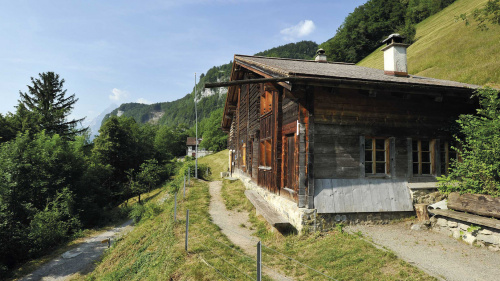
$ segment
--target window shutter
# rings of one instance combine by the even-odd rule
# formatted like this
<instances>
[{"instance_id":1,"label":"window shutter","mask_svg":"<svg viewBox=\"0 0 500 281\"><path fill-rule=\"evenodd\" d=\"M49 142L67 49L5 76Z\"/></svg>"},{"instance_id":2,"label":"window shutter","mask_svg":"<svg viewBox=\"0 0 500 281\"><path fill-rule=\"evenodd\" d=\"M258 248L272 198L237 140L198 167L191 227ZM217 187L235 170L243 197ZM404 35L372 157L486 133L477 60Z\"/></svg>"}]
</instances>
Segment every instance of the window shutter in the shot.
<instances>
[{"instance_id":1,"label":"window shutter","mask_svg":"<svg viewBox=\"0 0 500 281\"><path fill-rule=\"evenodd\" d=\"M365 138L364 136L360 136L360 177L363 178L365 177Z\"/></svg>"},{"instance_id":2,"label":"window shutter","mask_svg":"<svg viewBox=\"0 0 500 281\"><path fill-rule=\"evenodd\" d=\"M407 144L408 162L408 178L412 177L413 175L413 166L412 149L412 140L411 138L407 138Z\"/></svg>"},{"instance_id":3,"label":"window shutter","mask_svg":"<svg viewBox=\"0 0 500 281\"><path fill-rule=\"evenodd\" d=\"M390 172L389 170L391 177L395 178L397 176L395 175L396 169L396 163L395 159L396 155L395 143L395 139L396 138L393 137L389 138L389 150Z\"/></svg>"}]
</instances>

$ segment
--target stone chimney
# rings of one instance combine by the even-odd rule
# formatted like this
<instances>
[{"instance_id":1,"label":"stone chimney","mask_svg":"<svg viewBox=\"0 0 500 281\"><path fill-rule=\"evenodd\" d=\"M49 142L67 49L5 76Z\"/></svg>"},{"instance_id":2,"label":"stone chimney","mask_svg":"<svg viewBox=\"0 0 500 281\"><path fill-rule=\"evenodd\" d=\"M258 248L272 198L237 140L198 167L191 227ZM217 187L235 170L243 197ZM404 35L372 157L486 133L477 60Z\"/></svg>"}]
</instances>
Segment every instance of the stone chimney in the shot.
<instances>
[{"instance_id":1,"label":"stone chimney","mask_svg":"<svg viewBox=\"0 0 500 281\"><path fill-rule=\"evenodd\" d=\"M391 34L389 37L382 41L382 43L386 43L386 45L382 50L384 53L384 74L389 75L403 77L408 77L407 58L407 52L406 50L409 44L404 44L403 41L404 37L397 33L395 34Z\"/></svg>"},{"instance_id":2,"label":"stone chimney","mask_svg":"<svg viewBox=\"0 0 500 281\"><path fill-rule=\"evenodd\" d=\"M315 61L320 62L326 63L327 62L327 58L325 52L325 51L321 48L317 50L317 54L315 58Z\"/></svg>"}]
</instances>

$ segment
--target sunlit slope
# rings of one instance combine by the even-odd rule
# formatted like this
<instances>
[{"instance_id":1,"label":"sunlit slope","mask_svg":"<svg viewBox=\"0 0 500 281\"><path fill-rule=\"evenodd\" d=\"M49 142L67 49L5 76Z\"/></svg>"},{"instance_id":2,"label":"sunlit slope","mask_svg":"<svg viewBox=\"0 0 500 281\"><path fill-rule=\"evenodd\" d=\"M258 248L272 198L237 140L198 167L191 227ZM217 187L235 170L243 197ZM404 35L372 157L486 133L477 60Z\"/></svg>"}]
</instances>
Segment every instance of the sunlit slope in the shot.
<instances>
[{"instance_id":1,"label":"sunlit slope","mask_svg":"<svg viewBox=\"0 0 500 281\"><path fill-rule=\"evenodd\" d=\"M455 22L455 17L463 13L468 13L483 6L488 0L458 0L442 11L430 17L417 25L417 41L408 48L408 67L411 74L474 84L500 87L500 27L489 24L490 29L486 31L479 31L475 22L471 20L471 25L467 27L462 21ZM379 48L360 62L357 65L375 68L383 69L383 53Z\"/></svg>"}]
</instances>

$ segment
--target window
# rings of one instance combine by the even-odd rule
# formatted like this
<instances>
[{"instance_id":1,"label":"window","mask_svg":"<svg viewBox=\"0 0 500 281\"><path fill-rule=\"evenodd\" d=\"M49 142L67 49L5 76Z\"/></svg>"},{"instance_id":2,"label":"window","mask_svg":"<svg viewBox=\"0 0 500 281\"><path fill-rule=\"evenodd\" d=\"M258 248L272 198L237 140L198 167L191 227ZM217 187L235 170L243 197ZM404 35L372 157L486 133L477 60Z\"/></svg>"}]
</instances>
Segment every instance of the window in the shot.
<instances>
[{"instance_id":1,"label":"window","mask_svg":"<svg viewBox=\"0 0 500 281\"><path fill-rule=\"evenodd\" d=\"M412 166L413 175L429 175L434 174L434 148L435 140L412 140L412 156L413 168Z\"/></svg>"},{"instance_id":2,"label":"window","mask_svg":"<svg viewBox=\"0 0 500 281\"><path fill-rule=\"evenodd\" d=\"M375 138L365 137L365 149L364 153L365 161L365 175L384 174L389 174L390 170L389 165L389 139L383 138Z\"/></svg>"},{"instance_id":3,"label":"window","mask_svg":"<svg viewBox=\"0 0 500 281\"><path fill-rule=\"evenodd\" d=\"M456 147L456 145L452 142L444 141L440 143L440 168L441 174L446 175L448 175L450 167L451 162L452 164L453 159L457 160L458 158L457 152L451 147Z\"/></svg>"}]
</instances>

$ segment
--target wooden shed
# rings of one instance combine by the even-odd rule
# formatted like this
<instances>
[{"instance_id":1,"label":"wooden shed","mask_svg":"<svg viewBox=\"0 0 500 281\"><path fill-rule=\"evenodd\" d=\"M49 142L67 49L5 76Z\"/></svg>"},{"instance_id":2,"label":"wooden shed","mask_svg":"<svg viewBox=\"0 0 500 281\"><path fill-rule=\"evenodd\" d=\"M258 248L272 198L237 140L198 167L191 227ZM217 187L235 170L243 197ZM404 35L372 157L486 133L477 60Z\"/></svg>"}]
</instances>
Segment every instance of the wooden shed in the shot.
<instances>
[{"instance_id":1,"label":"wooden shed","mask_svg":"<svg viewBox=\"0 0 500 281\"><path fill-rule=\"evenodd\" d=\"M402 69L401 57L394 58L396 69L377 70L345 63L326 62L324 52L319 51L317 60L301 60L239 55L235 55L230 82L209 84L208 87L229 86L222 124L222 129L229 133L228 144L231 154L231 165L233 170L246 174L261 187L294 201L299 208L316 209L318 213L400 212L413 210L408 184L436 182L436 177L447 173L450 162L456 155L451 148L452 138L449 129L461 113L475 113L475 104L470 100L475 86L456 82L408 75L406 69L406 56ZM406 51L405 45L391 40L385 49L403 46Z\"/></svg>"}]
</instances>

